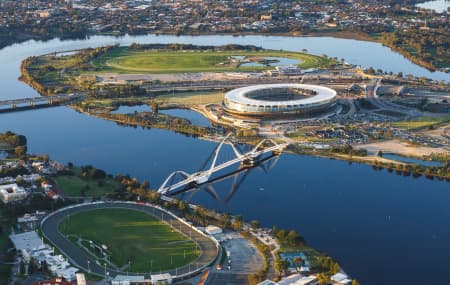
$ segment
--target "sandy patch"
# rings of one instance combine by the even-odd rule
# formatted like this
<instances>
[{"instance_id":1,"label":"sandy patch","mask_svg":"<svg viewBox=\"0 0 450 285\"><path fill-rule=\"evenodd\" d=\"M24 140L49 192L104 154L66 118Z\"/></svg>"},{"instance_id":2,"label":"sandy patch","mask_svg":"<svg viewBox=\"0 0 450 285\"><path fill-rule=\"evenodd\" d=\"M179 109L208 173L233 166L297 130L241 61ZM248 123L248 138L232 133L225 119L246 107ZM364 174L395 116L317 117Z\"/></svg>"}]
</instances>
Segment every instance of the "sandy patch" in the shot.
<instances>
[{"instance_id":1,"label":"sandy patch","mask_svg":"<svg viewBox=\"0 0 450 285\"><path fill-rule=\"evenodd\" d=\"M390 140L386 141L355 146L353 147L358 148L363 148L367 150L371 154L377 154L381 150L382 152L399 154L405 156L410 156L421 157L425 155L430 155L433 153L445 153L450 154L450 152L442 148L435 148L423 146L419 146L413 145L409 143L396 140Z\"/></svg>"}]
</instances>

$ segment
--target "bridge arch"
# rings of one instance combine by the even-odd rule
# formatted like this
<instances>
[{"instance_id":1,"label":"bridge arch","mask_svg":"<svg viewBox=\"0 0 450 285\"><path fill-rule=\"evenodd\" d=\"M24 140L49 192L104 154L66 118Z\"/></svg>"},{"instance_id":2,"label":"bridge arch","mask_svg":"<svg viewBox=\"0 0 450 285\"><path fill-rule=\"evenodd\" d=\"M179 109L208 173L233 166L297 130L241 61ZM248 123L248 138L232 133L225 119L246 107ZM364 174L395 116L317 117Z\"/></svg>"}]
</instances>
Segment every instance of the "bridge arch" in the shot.
<instances>
[{"instance_id":1,"label":"bridge arch","mask_svg":"<svg viewBox=\"0 0 450 285\"><path fill-rule=\"evenodd\" d=\"M166 186L172 178L173 178L178 174L185 178L185 179L189 177L190 175L190 174L184 171L177 170L177 171L172 172L166 179L163 183L158 190L159 193L165 193L169 191L170 191L170 185L166 191L165 190Z\"/></svg>"}]
</instances>

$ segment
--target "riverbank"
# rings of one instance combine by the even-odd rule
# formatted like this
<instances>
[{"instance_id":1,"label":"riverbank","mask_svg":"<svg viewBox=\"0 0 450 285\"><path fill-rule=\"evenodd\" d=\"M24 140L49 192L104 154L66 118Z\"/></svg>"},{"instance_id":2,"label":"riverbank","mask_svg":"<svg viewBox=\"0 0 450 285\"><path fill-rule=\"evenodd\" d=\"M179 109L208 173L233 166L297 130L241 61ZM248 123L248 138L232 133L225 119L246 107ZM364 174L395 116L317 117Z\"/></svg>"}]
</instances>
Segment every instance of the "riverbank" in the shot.
<instances>
[{"instance_id":1,"label":"riverbank","mask_svg":"<svg viewBox=\"0 0 450 285\"><path fill-rule=\"evenodd\" d=\"M382 40L380 35L373 34L373 35L359 31L351 31L331 29L324 30L310 31L306 33L291 32L277 33L252 32L228 33L191 32L182 34L166 32L165 33L157 32L148 35L165 36L208 36L217 35L238 37L253 36L262 36L269 37L273 36L282 37L306 37L304 38L313 37L329 37L341 39L348 39L371 42L379 43L387 46L396 52L401 54L413 62L430 70L436 70L436 67L429 61L421 60L412 56L409 48L393 45L393 44ZM95 36L112 36L108 33L87 34L86 37ZM122 37L128 34L114 34L113 37ZM31 37L28 39L39 40L39 38ZM44 41L50 40L58 37L52 38L45 38ZM448 72L448 68L441 70ZM25 41L24 39L18 43Z\"/></svg>"}]
</instances>

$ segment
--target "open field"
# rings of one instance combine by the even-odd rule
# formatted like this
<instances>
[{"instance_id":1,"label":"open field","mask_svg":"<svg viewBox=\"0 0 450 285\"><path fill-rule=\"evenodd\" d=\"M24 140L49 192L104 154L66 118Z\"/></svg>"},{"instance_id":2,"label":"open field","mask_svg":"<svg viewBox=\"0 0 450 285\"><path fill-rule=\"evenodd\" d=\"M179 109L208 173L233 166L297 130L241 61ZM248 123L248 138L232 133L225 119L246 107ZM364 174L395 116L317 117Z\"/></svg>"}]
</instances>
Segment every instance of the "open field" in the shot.
<instances>
[{"instance_id":1,"label":"open field","mask_svg":"<svg viewBox=\"0 0 450 285\"><path fill-rule=\"evenodd\" d=\"M132 51L127 48L121 47L116 48L101 56L94 61L94 65L102 71L125 73L137 73L141 72L156 73L180 73L184 72L231 71L259 71L275 68L268 66L243 66L231 61L231 56L243 56L252 60L260 60L266 57L278 57L298 60L300 62L299 66L303 68L309 68L329 65L333 60L324 57L298 52L276 51L269 50L261 51L224 51L220 52L204 51Z\"/></svg>"},{"instance_id":2,"label":"open field","mask_svg":"<svg viewBox=\"0 0 450 285\"><path fill-rule=\"evenodd\" d=\"M355 148L361 148L365 149L372 154L376 154L380 151L387 153L393 153L401 155L408 157L418 157L420 158L424 156L428 156L434 153L448 153L448 151L442 148L436 148L421 146L413 145L409 143L396 140L389 140L385 141L367 144L355 146Z\"/></svg>"},{"instance_id":3,"label":"open field","mask_svg":"<svg viewBox=\"0 0 450 285\"><path fill-rule=\"evenodd\" d=\"M169 226L163 222L143 212L133 210L121 209L97 209L76 214L64 220L59 226L60 231L66 235L75 235L91 240L98 245L106 245L111 255L111 261L124 271L137 272L156 272L171 269L185 265L191 262L197 257L195 244L180 233L171 230ZM128 261L131 261L131 268L128 268Z\"/></svg>"},{"instance_id":4,"label":"open field","mask_svg":"<svg viewBox=\"0 0 450 285\"><path fill-rule=\"evenodd\" d=\"M83 196L98 197L106 194L112 192L120 187L120 184L112 178L107 177L104 179L95 179L83 178L79 169L74 169L74 175L60 175L54 178L54 179L58 186L64 193L67 196Z\"/></svg>"},{"instance_id":5,"label":"open field","mask_svg":"<svg viewBox=\"0 0 450 285\"><path fill-rule=\"evenodd\" d=\"M435 117L426 116L422 117L419 117L411 119L413 120L407 121L403 121L393 122L392 125L403 129L414 129L426 127L436 124L447 123L445 122L450 122L450 116L439 116Z\"/></svg>"},{"instance_id":6,"label":"open field","mask_svg":"<svg viewBox=\"0 0 450 285\"><path fill-rule=\"evenodd\" d=\"M187 106L196 105L217 104L221 103L224 95L222 92L186 92L182 93L178 93L157 96L156 100L162 103L173 104L178 104Z\"/></svg>"}]
</instances>

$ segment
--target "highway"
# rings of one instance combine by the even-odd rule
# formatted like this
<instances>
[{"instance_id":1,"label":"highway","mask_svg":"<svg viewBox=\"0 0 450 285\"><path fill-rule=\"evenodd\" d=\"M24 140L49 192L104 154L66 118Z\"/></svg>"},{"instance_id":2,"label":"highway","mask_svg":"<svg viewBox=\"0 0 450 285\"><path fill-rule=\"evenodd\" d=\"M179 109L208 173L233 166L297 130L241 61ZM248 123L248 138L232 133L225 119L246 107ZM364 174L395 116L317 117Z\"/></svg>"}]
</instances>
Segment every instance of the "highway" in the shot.
<instances>
[{"instance_id":1,"label":"highway","mask_svg":"<svg viewBox=\"0 0 450 285\"><path fill-rule=\"evenodd\" d=\"M148 205L123 202L101 202L97 203L83 204L78 206L65 208L62 210L49 214L41 223L41 229L45 238L62 253L66 256L71 264L88 272L101 276L105 276L105 267L95 262L91 256L71 242L59 232L58 225L67 217L81 212L98 209L111 208L131 209L143 212L158 218L163 217L165 222L172 225L173 228L177 230L181 229L181 232L187 236L189 234L191 239L197 243L200 249L200 256L192 263L177 269L168 271L173 276L187 275L196 274L193 272L211 263L217 255L218 250L215 244L212 240L198 232L190 226L181 222L176 218L157 208ZM109 272L109 276L113 277L117 275L139 275L149 277L151 271L140 273L130 273L118 271L111 268L106 268L106 272Z\"/></svg>"}]
</instances>

